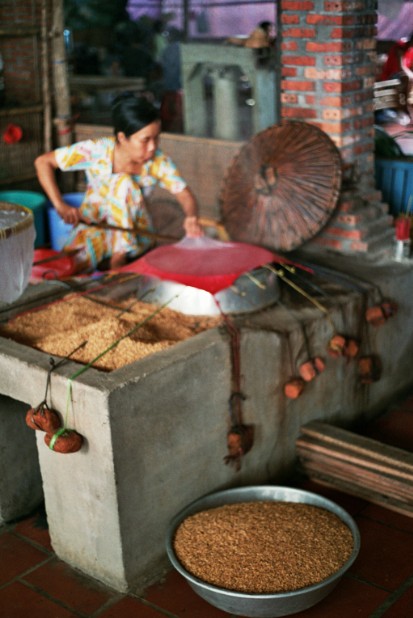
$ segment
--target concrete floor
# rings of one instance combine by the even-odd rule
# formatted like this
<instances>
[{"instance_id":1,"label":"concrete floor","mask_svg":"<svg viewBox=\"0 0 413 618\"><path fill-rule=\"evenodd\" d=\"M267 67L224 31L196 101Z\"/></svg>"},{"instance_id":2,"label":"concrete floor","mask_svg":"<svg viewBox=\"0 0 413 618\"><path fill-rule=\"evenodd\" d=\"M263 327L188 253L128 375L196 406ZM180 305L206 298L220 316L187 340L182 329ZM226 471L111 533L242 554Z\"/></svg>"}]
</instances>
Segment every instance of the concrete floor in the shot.
<instances>
[{"instance_id":1,"label":"concrete floor","mask_svg":"<svg viewBox=\"0 0 413 618\"><path fill-rule=\"evenodd\" d=\"M164 579L151 586L140 596L118 593L85 576L58 559L51 546L44 512L40 508L27 518L0 526L0 615L5 618L106 618L222 618L229 615L211 606L195 594L182 577L171 569ZM331 594L315 607L294 616L306 618L346 618L353 616L360 618L406 618L413 615L413 519L357 498L318 485L304 478L290 483L325 496L342 506L353 516L360 530L361 538L361 551L354 564ZM364 431L365 435L413 452L413 391L405 397L391 404L383 415L368 425Z\"/></svg>"}]
</instances>

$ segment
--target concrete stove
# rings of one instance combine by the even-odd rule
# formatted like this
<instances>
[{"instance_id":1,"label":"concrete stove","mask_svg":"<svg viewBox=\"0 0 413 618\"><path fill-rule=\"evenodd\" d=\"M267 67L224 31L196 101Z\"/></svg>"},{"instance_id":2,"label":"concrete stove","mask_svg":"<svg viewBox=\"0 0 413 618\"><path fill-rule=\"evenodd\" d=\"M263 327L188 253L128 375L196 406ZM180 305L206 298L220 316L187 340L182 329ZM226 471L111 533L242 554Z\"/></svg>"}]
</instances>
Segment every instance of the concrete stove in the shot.
<instances>
[{"instance_id":1,"label":"concrete stove","mask_svg":"<svg viewBox=\"0 0 413 618\"><path fill-rule=\"evenodd\" d=\"M92 368L72 382L72 405L67 422L86 438L81 451L63 455L52 451L45 445L43 432L35 432L52 546L60 559L120 591L138 591L158 578L167 565L164 543L168 522L183 506L206 493L227 487L281 481L295 466L295 444L301 425L317 418L347 427L362 422L385 407L396 394L412 386L410 361L413 350L412 332L413 322L409 292L413 278L411 263L368 263L341 256L340 268L372 282L365 295L327 284L323 301L337 330L362 337L362 345L381 357L383 366L382 379L367 386L359 383L356 360L326 357L326 344L332 334L330 321L310 302L292 300L288 294L274 307L235 319L239 330L244 422L255 425L254 447L243 459L240 472L224 463L231 391L231 353L227 332L216 328L106 375ZM48 355L0 337L1 436L13 414L21 427L26 407L42 401L49 363ZM283 387L305 356L303 326L313 354L326 358L326 370L307 385L298 400L288 400L283 393ZM381 328L366 325L362 317L366 304L377 300L377 285L383 294L399 303L399 312ZM51 374L51 405L64 414L67 406L68 380L78 366L68 362ZM22 442L16 429L10 436L15 451L1 452L3 466L21 469ZM26 479L16 477L14 484L24 486ZM38 498L38 486L34 485L32 499ZM32 452L32 465L35 470L38 458Z\"/></svg>"}]
</instances>

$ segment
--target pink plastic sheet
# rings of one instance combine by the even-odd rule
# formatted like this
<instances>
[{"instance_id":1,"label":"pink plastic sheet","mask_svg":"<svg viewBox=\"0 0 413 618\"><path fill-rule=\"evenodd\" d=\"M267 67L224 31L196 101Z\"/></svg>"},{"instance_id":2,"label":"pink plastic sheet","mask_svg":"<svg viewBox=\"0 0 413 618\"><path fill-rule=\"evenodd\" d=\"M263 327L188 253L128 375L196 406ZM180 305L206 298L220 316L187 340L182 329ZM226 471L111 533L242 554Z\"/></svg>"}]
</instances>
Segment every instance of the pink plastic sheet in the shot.
<instances>
[{"instance_id":1,"label":"pink plastic sheet","mask_svg":"<svg viewBox=\"0 0 413 618\"><path fill-rule=\"evenodd\" d=\"M272 252L260 247L243 243L229 242L222 242L206 237L186 238L177 243L156 248L134 262L122 268L122 272L134 272L154 276L160 279L172 281L204 290L214 294L230 286L242 274L274 261L276 256Z\"/></svg>"}]
</instances>

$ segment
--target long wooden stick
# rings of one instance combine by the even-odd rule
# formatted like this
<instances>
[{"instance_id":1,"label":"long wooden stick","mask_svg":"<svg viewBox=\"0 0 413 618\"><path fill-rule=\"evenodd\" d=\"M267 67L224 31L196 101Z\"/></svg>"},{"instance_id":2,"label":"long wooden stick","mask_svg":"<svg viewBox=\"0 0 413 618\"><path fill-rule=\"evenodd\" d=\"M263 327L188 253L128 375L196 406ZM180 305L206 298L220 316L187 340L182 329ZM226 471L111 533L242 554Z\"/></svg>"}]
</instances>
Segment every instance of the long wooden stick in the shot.
<instances>
[{"instance_id":1,"label":"long wooden stick","mask_svg":"<svg viewBox=\"0 0 413 618\"><path fill-rule=\"evenodd\" d=\"M399 467L409 472L413 472L413 455L403 450L354 433L346 430L317 421L312 421L301 427L301 433L305 436L309 436L332 445L346 448L362 456L366 455L382 463L388 463L393 466L395 459Z\"/></svg>"},{"instance_id":2,"label":"long wooden stick","mask_svg":"<svg viewBox=\"0 0 413 618\"><path fill-rule=\"evenodd\" d=\"M162 240L170 242L176 242L180 240L179 238L161 234L154 232L148 230L139 226L135 226L130 228L113 225L105 222L96 222L80 219L80 223L91 227L95 227L101 229L111 230L124 232L145 236L151 238L155 240Z\"/></svg>"},{"instance_id":3,"label":"long wooden stick","mask_svg":"<svg viewBox=\"0 0 413 618\"><path fill-rule=\"evenodd\" d=\"M131 228L122 227L113 225L106 222L97 222L80 219L80 223L93 227L131 233L138 235L146 236L155 240L162 240L170 242L176 242L180 240L180 238L174 237L153 232L139 226L135 226ZM214 227L217 231L218 236L220 241L230 241L229 237L223 225L211 218L203 217L199 217L199 225L207 227Z\"/></svg>"}]
</instances>

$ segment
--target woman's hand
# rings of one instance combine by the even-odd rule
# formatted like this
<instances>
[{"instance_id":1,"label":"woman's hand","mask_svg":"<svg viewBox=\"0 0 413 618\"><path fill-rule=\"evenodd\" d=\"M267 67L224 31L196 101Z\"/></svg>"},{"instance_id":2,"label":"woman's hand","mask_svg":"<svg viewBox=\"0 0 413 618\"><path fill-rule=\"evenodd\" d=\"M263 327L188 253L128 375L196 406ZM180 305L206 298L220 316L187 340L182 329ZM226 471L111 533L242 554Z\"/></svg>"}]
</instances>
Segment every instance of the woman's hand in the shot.
<instances>
[{"instance_id":1,"label":"woman's hand","mask_svg":"<svg viewBox=\"0 0 413 618\"><path fill-rule=\"evenodd\" d=\"M200 225L196 216L186 216L184 220L183 226L187 237L199 237L204 235L203 229Z\"/></svg>"},{"instance_id":2,"label":"woman's hand","mask_svg":"<svg viewBox=\"0 0 413 618\"><path fill-rule=\"evenodd\" d=\"M55 173L58 166L54 151L40 155L36 158L34 163L39 181L47 196L57 212L65 223L75 225L79 224L80 216L80 210L65 203L63 199L62 194L58 186Z\"/></svg>"},{"instance_id":3,"label":"woman's hand","mask_svg":"<svg viewBox=\"0 0 413 618\"><path fill-rule=\"evenodd\" d=\"M175 196L181 206L183 211L185 214L183 225L187 237L197 237L205 235L201 226L200 226L197 214L199 209L198 208L196 200L191 190L187 187L179 193L175 194Z\"/></svg>"},{"instance_id":4,"label":"woman's hand","mask_svg":"<svg viewBox=\"0 0 413 618\"><path fill-rule=\"evenodd\" d=\"M65 223L70 224L75 226L79 223L81 214L79 208L70 206L63 202L57 207L57 205L55 208L58 213Z\"/></svg>"}]
</instances>

